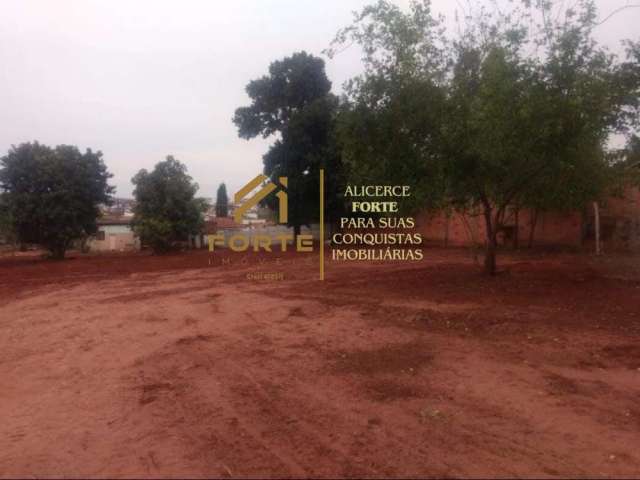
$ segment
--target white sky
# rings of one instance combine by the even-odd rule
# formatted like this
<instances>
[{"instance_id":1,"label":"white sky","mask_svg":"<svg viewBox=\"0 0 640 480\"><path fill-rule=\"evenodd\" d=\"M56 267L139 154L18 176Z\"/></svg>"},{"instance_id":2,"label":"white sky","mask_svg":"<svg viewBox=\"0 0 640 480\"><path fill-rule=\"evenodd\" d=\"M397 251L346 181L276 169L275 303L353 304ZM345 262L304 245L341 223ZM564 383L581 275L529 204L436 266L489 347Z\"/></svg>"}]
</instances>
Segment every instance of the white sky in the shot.
<instances>
[{"instance_id":1,"label":"white sky","mask_svg":"<svg viewBox=\"0 0 640 480\"><path fill-rule=\"evenodd\" d=\"M64 143L102 151L119 196L131 196L131 177L141 168L150 168L171 153L184 163L201 188L199 195L212 198L220 181L226 181L230 194L262 170L262 156L270 141L239 139L231 119L236 108L249 103L244 88L248 81L266 73L269 63L301 49L320 56L339 28L350 24L352 13L373 0L61 0L0 0L0 156L13 144L34 140L51 145ZM640 9L627 10L600 27L601 40L617 51L621 38L639 38ZM354 48L327 62L327 71L337 93L344 80L360 72L359 54ZM452 18L456 3L452 0L433 0L434 9ZM625 4L628 0L598 0L602 16Z\"/></svg>"}]
</instances>

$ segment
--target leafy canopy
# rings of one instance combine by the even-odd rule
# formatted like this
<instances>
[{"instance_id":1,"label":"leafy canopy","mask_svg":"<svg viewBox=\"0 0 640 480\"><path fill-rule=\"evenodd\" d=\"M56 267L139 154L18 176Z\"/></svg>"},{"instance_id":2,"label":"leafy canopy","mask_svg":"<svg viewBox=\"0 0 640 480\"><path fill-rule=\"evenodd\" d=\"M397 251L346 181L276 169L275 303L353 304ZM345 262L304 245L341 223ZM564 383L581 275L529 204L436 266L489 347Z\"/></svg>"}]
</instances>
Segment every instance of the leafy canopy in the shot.
<instances>
[{"instance_id":1,"label":"leafy canopy","mask_svg":"<svg viewBox=\"0 0 640 480\"><path fill-rule=\"evenodd\" d=\"M101 152L94 152L89 149L82 153L76 146L62 145L53 148L34 142L13 146L6 155L0 159L0 188L2 192L3 216L20 242L41 244L49 250L54 258L63 258L73 240L93 234L97 231L96 220L100 213L99 205L110 203L114 188L107 183L111 176L103 161Z\"/></svg>"},{"instance_id":2,"label":"leafy canopy","mask_svg":"<svg viewBox=\"0 0 640 480\"><path fill-rule=\"evenodd\" d=\"M155 253L165 252L175 247L177 241L187 241L189 234L196 234L200 232L203 224L203 212L208 208L205 201L194 197L199 187L187 173L186 166L171 156L167 156L166 160L156 164L153 170L149 172L145 169L140 170L133 178L131 182L135 185L134 194L136 201L134 209L133 229L141 237L142 241L150 245Z\"/></svg>"},{"instance_id":3,"label":"leafy canopy","mask_svg":"<svg viewBox=\"0 0 640 480\"><path fill-rule=\"evenodd\" d=\"M347 100L341 130L345 161L353 178L369 181L404 183L414 186L414 207L440 208L448 206L480 213L485 217L487 254L485 266L488 273L495 273L495 246L509 205L549 208L576 208L604 193L610 166L606 152L610 135L624 133L637 126L640 79L638 44L627 42L627 59L621 60L596 43L593 33L599 22L593 1L579 0L564 11L552 2L511 2L504 11L497 1L465 13L455 32L446 32L441 18L433 17L429 0L412 2L407 13L386 0L381 0L357 13L351 26L339 31L329 53L334 55L348 42L357 42L363 51L364 73L347 83Z\"/></svg>"},{"instance_id":4,"label":"leafy canopy","mask_svg":"<svg viewBox=\"0 0 640 480\"><path fill-rule=\"evenodd\" d=\"M250 81L245 90L252 101L251 106L238 108L235 113L233 121L237 125L240 138L250 139L260 135L266 138L276 133L283 134L287 129L291 120L298 114L314 102L325 98L330 93L331 83L326 76L324 61L305 52L298 52L289 57L273 62L269 68L269 74L255 80Z\"/></svg>"}]
</instances>

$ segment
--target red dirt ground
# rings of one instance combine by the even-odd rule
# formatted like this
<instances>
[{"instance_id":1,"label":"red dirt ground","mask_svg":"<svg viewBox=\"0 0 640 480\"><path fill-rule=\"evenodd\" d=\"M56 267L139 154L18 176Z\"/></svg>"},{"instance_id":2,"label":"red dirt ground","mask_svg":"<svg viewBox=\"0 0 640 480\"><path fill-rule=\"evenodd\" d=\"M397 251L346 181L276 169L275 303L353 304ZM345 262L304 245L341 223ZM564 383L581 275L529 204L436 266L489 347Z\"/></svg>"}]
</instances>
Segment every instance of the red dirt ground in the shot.
<instances>
[{"instance_id":1,"label":"red dirt ground","mask_svg":"<svg viewBox=\"0 0 640 480\"><path fill-rule=\"evenodd\" d=\"M506 272L496 278L484 278L465 250L428 250L424 262L413 264L327 264L327 282L317 282L317 257L284 256L279 262L252 257L245 263L236 255L229 266L201 251L156 258L148 255L77 257L60 263L31 258L0 258L0 477L245 477L249 476L380 477L450 476L455 477L639 477L640 473L640 261L639 257L594 258L563 254L501 257ZM283 273L282 281L247 279L258 271Z\"/></svg>"}]
</instances>

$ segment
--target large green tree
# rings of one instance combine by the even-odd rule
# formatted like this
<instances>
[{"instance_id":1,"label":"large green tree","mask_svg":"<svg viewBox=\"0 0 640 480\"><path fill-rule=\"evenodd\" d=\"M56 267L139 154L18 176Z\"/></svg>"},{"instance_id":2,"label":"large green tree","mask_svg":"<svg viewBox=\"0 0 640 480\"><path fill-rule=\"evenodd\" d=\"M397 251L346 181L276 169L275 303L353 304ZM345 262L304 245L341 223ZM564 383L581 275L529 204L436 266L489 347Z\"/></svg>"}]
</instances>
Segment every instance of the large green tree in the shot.
<instances>
[{"instance_id":1,"label":"large green tree","mask_svg":"<svg viewBox=\"0 0 640 480\"><path fill-rule=\"evenodd\" d=\"M270 64L269 74L252 81L247 85L246 90L252 101L251 106L238 108L233 119L242 138L249 139L261 135L265 138L274 137L275 141L263 158L265 172L276 184L281 176L288 177L288 188L289 208L288 223L298 236L301 226L318 218L319 200L318 171L325 167L328 178L327 185L339 185L341 176L341 167L335 135L335 123L338 101L330 92L331 84L326 75L324 60L304 52L300 52ZM339 203L334 200L328 207L330 219L339 208ZM266 204L275 200L270 196Z\"/></svg>"},{"instance_id":2,"label":"large green tree","mask_svg":"<svg viewBox=\"0 0 640 480\"><path fill-rule=\"evenodd\" d=\"M99 215L99 205L110 203L114 188L107 183L111 175L104 164L101 153L87 150L83 153L75 146L61 145L53 148L34 142L13 146L6 155L0 159L0 188L2 192L4 216L18 240L23 243L35 243L43 245L50 251L53 258L62 259L74 240L93 234L97 231L96 219Z\"/></svg>"},{"instance_id":3,"label":"large green tree","mask_svg":"<svg viewBox=\"0 0 640 480\"><path fill-rule=\"evenodd\" d=\"M352 26L338 32L331 54L347 42L359 43L364 53L365 73L347 84L348 104L344 135L345 157L351 172L363 172L369 176L414 184L416 208L449 206L481 213L485 220L486 238L485 272L495 274L497 241L509 206L577 207L605 192L608 165L606 151L611 133L624 132L636 125L638 102L638 45L629 42L626 61L617 58L595 42L593 32L599 22L591 0L577 0L572 7L562 11L552 2L515 2L509 11L487 8L465 14L465 23L448 36L441 19L433 17L428 0L412 3L408 13L387 1L382 0L358 13Z\"/></svg>"},{"instance_id":4,"label":"large green tree","mask_svg":"<svg viewBox=\"0 0 640 480\"><path fill-rule=\"evenodd\" d=\"M203 213L207 208L205 200L194 197L199 187L187 173L186 166L171 156L167 156L166 160L156 164L152 172L142 169L133 178L135 203L133 225L134 231L141 237L142 241L150 245L155 253L164 253L175 247L176 242L188 240L189 235L200 233L203 223Z\"/></svg>"}]
</instances>

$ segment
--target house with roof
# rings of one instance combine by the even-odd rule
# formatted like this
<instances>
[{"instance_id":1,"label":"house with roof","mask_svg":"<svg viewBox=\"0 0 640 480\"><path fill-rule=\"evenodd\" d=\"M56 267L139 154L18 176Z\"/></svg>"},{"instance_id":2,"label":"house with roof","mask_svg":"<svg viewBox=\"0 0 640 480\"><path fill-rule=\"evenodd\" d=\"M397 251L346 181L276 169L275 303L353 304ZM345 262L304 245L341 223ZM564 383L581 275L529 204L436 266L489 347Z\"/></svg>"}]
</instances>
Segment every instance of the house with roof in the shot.
<instances>
[{"instance_id":1,"label":"house with roof","mask_svg":"<svg viewBox=\"0 0 640 480\"><path fill-rule=\"evenodd\" d=\"M97 252L114 252L137 251L141 250L141 243L139 237L136 236L131 225L132 217L121 215L107 215L97 219L98 232L88 240L87 245L90 251Z\"/></svg>"}]
</instances>

